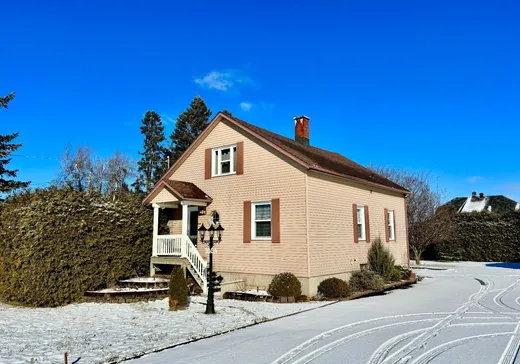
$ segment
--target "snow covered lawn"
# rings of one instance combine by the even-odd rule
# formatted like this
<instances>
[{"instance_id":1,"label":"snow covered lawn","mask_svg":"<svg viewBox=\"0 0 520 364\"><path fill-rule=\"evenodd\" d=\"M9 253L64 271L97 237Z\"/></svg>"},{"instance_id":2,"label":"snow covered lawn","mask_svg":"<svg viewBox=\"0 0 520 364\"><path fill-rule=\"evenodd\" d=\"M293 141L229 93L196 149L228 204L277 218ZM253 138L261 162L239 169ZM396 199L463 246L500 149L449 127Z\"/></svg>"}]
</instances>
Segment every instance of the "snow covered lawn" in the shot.
<instances>
[{"instance_id":1,"label":"snow covered lawn","mask_svg":"<svg viewBox=\"0 0 520 364\"><path fill-rule=\"evenodd\" d=\"M63 363L63 352L69 351L69 363L81 356L79 364L117 361L144 353L148 353L184 342L239 328L254 323L321 306L328 302L316 302L289 304L281 304L227 300L216 300L217 315L205 315L205 297L195 297L187 311L168 312L168 300L125 304L97 303L76 304L58 308L24 308L0 304L0 363L29 363L31 358L35 358L36 363Z\"/></svg>"}]
</instances>

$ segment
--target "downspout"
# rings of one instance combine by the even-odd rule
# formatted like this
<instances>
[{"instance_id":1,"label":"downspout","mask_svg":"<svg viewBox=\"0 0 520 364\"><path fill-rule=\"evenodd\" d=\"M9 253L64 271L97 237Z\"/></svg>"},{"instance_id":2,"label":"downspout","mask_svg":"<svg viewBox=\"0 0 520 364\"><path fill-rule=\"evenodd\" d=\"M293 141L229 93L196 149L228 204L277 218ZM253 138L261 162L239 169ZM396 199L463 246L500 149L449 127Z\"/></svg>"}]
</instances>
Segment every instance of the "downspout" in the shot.
<instances>
[{"instance_id":1,"label":"downspout","mask_svg":"<svg viewBox=\"0 0 520 364\"><path fill-rule=\"evenodd\" d=\"M308 197L308 174L309 173L305 172L305 207L306 229L306 234L307 256L307 276L310 282L310 251L309 230L309 218Z\"/></svg>"}]
</instances>

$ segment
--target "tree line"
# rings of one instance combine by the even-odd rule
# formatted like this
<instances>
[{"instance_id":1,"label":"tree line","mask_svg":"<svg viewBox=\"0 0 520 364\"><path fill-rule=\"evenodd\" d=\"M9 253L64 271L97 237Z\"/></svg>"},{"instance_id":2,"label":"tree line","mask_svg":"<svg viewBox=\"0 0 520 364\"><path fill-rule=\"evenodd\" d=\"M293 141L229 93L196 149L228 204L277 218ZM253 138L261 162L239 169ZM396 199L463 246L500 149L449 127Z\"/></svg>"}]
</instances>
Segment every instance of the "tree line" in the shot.
<instances>
[{"instance_id":1,"label":"tree line","mask_svg":"<svg viewBox=\"0 0 520 364\"><path fill-rule=\"evenodd\" d=\"M115 200L123 194L130 193L146 194L167 170L182 154L200 134L206 126L212 113L200 96L196 96L188 108L177 117L175 128L167 140L164 131L164 124L159 114L152 110L146 112L141 122L140 130L143 137L142 149L138 151L140 158L136 163L126 154L117 150L110 158L100 158L95 155L89 146L80 146L73 150L68 145L60 159L60 168L58 174L51 184L58 187L71 189L81 192L96 191ZM0 194L5 196L19 190L29 187L30 182L16 181L18 170L7 169L13 153L21 147L22 143L13 143L19 133L0 135ZM14 92L0 98L0 109L7 109L9 104L14 98Z\"/></svg>"}]
</instances>

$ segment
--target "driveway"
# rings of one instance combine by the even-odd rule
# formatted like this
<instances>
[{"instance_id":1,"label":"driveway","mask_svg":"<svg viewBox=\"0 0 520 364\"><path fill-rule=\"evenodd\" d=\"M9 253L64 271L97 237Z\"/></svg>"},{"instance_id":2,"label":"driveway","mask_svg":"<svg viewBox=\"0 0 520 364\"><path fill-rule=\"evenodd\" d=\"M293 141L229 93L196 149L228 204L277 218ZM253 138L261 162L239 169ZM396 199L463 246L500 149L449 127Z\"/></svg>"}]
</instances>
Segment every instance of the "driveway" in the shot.
<instances>
[{"instance_id":1,"label":"driveway","mask_svg":"<svg viewBox=\"0 0 520 364\"><path fill-rule=\"evenodd\" d=\"M344 302L226 334L150 355L131 361L132 364L148 363L249 364L314 363L413 364L438 363L514 363L520 343L520 266L496 264L492 266L481 263L452 263L446 264L428 262L424 265L436 269L417 269L417 273L426 278L412 288L393 291L385 295Z\"/></svg>"}]
</instances>

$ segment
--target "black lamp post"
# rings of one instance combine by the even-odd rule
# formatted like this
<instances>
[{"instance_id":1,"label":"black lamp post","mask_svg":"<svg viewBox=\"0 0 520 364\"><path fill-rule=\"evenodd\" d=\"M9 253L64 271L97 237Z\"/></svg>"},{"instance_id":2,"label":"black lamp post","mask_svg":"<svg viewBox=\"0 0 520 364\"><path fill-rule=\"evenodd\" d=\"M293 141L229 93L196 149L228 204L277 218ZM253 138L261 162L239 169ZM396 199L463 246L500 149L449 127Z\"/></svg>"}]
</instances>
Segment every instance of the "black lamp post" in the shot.
<instances>
[{"instance_id":1,"label":"black lamp post","mask_svg":"<svg viewBox=\"0 0 520 364\"><path fill-rule=\"evenodd\" d=\"M222 239L224 228L219 224L216 229L212 224L207 230L203 223L198 230L199 231L201 243L205 244L209 244L209 264L207 278L208 292L208 296L206 309L205 314L215 314L214 303L214 293L216 288L215 285L215 280L213 276L213 252L214 242L220 243ZM205 236L206 230L209 234L209 240L205 240ZM215 240L215 232L217 232L216 242Z\"/></svg>"}]
</instances>

